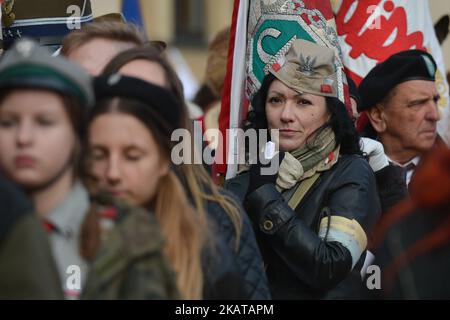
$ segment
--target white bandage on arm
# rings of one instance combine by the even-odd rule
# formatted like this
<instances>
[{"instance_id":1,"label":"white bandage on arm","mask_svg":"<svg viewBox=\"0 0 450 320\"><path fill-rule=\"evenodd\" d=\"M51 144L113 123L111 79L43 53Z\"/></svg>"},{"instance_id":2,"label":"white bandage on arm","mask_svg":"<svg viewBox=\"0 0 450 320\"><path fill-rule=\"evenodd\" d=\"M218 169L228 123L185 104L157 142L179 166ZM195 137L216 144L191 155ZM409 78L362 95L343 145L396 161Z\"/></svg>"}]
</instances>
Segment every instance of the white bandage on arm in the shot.
<instances>
[{"instance_id":1,"label":"white bandage on arm","mask_svg":"<svg viewBox=\"0 0 450 320\"><path fill-rule=\"evenodd\" d=\"M319 233L319 237L328 242L338 242L348 249L352 257L352 270L356 264L367 246L367 237L365 231L357 221L340 216L332 216L323 218L320 224Z\"/></svg>"}]
</instances>

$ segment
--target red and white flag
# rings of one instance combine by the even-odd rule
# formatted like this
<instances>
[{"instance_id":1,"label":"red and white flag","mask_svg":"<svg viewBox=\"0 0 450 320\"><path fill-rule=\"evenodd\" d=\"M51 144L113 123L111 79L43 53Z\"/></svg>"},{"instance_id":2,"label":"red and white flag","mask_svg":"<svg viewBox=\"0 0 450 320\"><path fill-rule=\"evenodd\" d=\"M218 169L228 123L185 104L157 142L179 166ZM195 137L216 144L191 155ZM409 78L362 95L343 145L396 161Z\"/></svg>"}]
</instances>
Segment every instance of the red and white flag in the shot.
<instances>
[{"instance_id":1,"label":"red and white flag","mask_svg":"<svg viewBox=\"0 0 450 320\"><path fill-rule=\"evenodd\" d=\"M441 98L438 104L441 118L438 124L438 132L447 144L450 144L450 125L449 88L446 78L446 71L441 48L438 42L431 17L428 2L424 0L331 0L341 47L343 55L343 62L348 74L358 85L372 68L392 55L398 52L410 49L420 49L428 51L435 59L438 66L436 77L436 83ZM358 125L361 129L367 122L367 117L363 117Z\"/></svg>"},{"instance_id":2,"label":"red and white flag","mask_svg":"<svg viewBox=\"0 0 450 320\"><path fill-rule=\"evenodd\" d=\"M234 4L231 28L230 31L230 39L228 56L227 71L222 96L222 104L219 119L219 128L223 138L220 142L216 150L214 170L217 174L224 175L227 173L228 163L231 163L229 157L237 156L237 147L234 140L228 136L229 130L239 128L245 112L243 107L244 99L245 64L247 40L247 22L250 4L250 0L234 0ZM238 166L234 166L232 170L236 170Z\"/></svg>"}]
</instances>

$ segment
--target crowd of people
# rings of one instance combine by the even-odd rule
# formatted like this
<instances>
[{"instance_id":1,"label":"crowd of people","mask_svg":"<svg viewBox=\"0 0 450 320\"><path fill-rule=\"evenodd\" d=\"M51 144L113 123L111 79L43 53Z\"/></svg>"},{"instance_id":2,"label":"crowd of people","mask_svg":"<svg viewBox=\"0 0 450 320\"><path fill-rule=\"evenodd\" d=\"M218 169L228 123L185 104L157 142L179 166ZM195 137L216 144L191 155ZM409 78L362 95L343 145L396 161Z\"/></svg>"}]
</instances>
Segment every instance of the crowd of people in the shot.
<instances>
[{"instance_id":1,"label":"crowd of people","mask_svg":"<svg viewBox=\"0 0 450 320\"><path fill-rule=\"evenodd\" d=\"M352 106L347 106L339 99L333 50L306 40L294 40L282 63L271 66L257 94L253 97L245 128L270 131L268 139L278 147L273 153L264 141L258 141L259 158L245 166L236 177L219 186L210 166L190 162L177 165L172 162L173 132L179 128L192 132L192 121L183 91L183 85L165 55L165 45L147 40L134 25L119 21L104 20L90 23L64 37L59 54L53 54L33 39L19 39L1 55L0 64L0 298L29 299L235 299L256 300L287 299L450 298L449 277L444 277L450 258L450 229L448 219L450 204L450 152L437 134L439 96L435 85L436 63L431 55L418 49L399 52L374 68L358 87L348 78ZM214 51L208 65L208 79L201 91L210 93L205 106L218 103L223 85L225 62ZM371 264L381 268L381 287L374 291L368 290L366 269ZM227 51L228 30L224 30L211 50ZM361 134L354 127L361 112L370 120ZM272 165L277 172L264 173ZM194 141L183 141L191 148Z\"/></svg>"}]
</instances>

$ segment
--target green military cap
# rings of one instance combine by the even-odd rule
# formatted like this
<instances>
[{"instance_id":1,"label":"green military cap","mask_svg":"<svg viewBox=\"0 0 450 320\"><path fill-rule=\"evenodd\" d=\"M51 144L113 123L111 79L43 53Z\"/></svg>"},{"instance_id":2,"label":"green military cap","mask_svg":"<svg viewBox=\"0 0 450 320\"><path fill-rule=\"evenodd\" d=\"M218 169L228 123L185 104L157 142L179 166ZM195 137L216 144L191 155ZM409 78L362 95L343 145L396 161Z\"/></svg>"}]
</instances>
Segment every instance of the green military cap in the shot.
<instances>
[{"instance_id":1,"label":"green military cap","mask_svg":"<svg viewBox=\"0 0 450 320\"><path fill-rule=\"evenodd\" d=\"M336 69L334 62L335 60L335 52L331 49L306 40L294 40L287 54L276 61L269 67L269 72L286 85L299 93L307 93L320 96L330 97L334 97L338 98L338 83Z\"/></svg>"},{"instance_id":2,"label":"green military cap","mask_svg":"<svg viewBox=\"0 0 450 320\"><path fill-rule=\"evenodd\" d=\"M0 89L21 88L35 88L52 90L67 96L71 96L77 98L82 105L91 106L95 103L91 77L80 67L60 56L52 56L46 48L40 46L36 41L29 39L23 39L15 42L11 49L5 52L0 62Z\"/></svg>"}]
</instances>

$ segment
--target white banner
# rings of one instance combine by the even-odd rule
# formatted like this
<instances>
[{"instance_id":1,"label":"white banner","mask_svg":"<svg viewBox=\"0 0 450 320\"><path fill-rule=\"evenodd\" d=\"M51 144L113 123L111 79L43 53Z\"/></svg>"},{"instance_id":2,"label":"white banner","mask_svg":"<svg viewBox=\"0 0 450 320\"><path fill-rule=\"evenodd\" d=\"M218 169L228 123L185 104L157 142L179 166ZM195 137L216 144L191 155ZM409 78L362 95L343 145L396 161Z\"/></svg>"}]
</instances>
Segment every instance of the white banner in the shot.
<instances>
[{"instance_id":1,"label":"white banner","mask_svg":"<svg viewBox=\"0 0 450 320\"><path fill-rule=\"evenodd\" d=\"M438 124L438 132L447 144L450 144L449 88L446 77L446 71L441 49L436 36L427 0L423 0L331 0L336 19L336 24L343 55L343 62L355 82L359 83L375 65L383 61L396 52L411 49L420 49L425 50L432 54L438 66L436 77L436 84L440 95L439 108L441 119Z\"/></svg>"},{"instance_id":2,"label":"white banner","mask_svg":"<svg viewBox=\"0 0 450 320\"><path fill-rule=\"evenodd\" d=\"M438 132L447 144L450 144L450 121L449 98L449 88L446 78L446 71L442 51L436 36L429 8L428 1L420 0L331 0L336 19L336 24L343 55L343 62L355 82L359 83L375 65L385 60L391 55L400 51L411 49L420 49L425 50L432 54L438 66L438 71L436 77L436 83L441 98L438 105L441 116L438 126Z\"/></svg>"}]
</instances>

